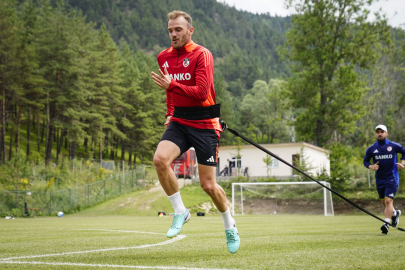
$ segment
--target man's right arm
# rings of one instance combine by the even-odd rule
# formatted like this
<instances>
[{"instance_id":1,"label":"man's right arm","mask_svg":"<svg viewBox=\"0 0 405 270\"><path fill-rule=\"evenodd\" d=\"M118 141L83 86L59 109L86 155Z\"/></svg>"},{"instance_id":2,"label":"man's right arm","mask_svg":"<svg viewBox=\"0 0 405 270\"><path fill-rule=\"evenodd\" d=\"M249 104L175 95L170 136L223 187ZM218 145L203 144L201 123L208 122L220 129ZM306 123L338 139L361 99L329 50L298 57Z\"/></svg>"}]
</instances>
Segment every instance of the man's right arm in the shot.
<instances>
[{"instance_id":1,"label":"man's right arm","mask_svg":"<svg viewBox=\"0 0 405 270\"><path fill-rule=\"evenodd\" d=\"M372 157L371 153L369 152L372 152L368 150L370 149L369 147L366 151L366 155L364 156L363 163L366 168L373 169L369 167L373 165L370 162L370 161Z\"/></svg>"}]
</instances>

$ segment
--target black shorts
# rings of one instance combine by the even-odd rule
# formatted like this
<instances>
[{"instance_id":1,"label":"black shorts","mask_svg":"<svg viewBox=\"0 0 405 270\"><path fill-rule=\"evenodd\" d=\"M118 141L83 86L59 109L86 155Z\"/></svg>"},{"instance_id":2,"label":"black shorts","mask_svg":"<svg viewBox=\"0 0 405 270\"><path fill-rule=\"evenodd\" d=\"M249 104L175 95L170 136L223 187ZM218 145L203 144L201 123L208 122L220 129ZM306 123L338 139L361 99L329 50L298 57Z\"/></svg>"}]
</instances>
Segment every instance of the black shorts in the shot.
<instances>
[{"instance_id":1,"label":"black shorts","mask_svg":"<svg viewBox=\"0 0 405 270\"><path fill-rule=\"evenodd\" d=\"M396 192L397 194L398 188L400 186L398 186L395 181L394 184L390 185L386 185L378 187L377 189L378 195L379 193L379 197L382 201L386 197L393 199L394 199Z\"/></svg>"},{"instance_id":2,"label":"black shorts","mask_svg":"<svg viewBox=\"0 0 405 270\"><path fill-rule=\"evenodd\" d=\"M214 129L200 129L187 126L172 121L167 128L160 140L161 141L165 140L170 141L176 144L180 149L181 153L180 155L187 151L190 147L194 147L196 154L199 165L200 164L211 166L217 166L218 151L219 143L219 137Z\"/></svg>"}]
</instances>

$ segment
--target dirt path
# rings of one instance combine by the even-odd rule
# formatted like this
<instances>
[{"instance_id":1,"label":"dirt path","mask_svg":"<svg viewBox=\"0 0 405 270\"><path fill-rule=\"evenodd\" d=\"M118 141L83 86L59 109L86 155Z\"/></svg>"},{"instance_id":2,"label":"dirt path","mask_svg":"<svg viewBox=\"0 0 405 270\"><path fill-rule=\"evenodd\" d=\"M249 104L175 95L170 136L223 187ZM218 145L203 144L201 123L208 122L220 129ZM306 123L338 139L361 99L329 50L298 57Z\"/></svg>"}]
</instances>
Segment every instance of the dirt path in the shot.
<instances>
[{"instance_id":1,"label":"dirt path","mask_svg":"<svg viewBox=\"0 0 405 270\"><path fill-rule=\"evenodd\" d=\"M156 186L148 190L148 193L152 193L159 192L159 195L165 195L165 192L162 187L160 183L158 182Z\"/></svg>"}]
</instances>

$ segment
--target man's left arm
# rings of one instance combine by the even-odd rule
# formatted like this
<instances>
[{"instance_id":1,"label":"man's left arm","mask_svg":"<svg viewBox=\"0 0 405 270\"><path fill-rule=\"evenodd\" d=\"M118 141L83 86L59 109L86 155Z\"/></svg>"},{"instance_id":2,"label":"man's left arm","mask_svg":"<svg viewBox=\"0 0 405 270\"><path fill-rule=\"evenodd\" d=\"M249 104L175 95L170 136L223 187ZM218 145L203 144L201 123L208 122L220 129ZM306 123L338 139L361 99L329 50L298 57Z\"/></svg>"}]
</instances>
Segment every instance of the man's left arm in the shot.
<instances>
[{"instance_id":1,"label":"man's left arm","mask_svg":"<svg viewBox=\"0 0 405 270\"><path fill-rule=\"evenodd\" d=\"M179 83L172 79L168 90L167 88L168 92L174 93L192 98L200 101L204 101L208 98L210 91L211 86L213 79L213 61L211 53L207 51L202 51L198 57L195 71L196 85L194 86L187 86Z\"/></svg>"},{"instance_id":2,"label":"man's left arm","mask_svg":"<svg viewBox=\"0 0 405 270\"><path fill-rule=\"evenodd\" d=\"M195 71L196 81L196 86L188 86L181 84L170 78L170 76L166 68L162 71L159 69L160 76L152 71L152 77L156 85L170 93L175 93L195 99L201 101L205 101L209 96L211 86L213 82L213 59L211 54L207 51L202 51L198 57Z\"/></svg>"},{"instance_id":3,"label":"man's left arm","mask_svg":"<svg viewBox=\"0 0 405 270\"><path fill-rule=\"evenodd\" d=\"M404 169L405 165L405 149L402 145L398 144L398 148L397 153L400 153L401 155L401 161L400 163L396 163L396 164L399 170L400 169Z\"/></svg>"}]
</instances>

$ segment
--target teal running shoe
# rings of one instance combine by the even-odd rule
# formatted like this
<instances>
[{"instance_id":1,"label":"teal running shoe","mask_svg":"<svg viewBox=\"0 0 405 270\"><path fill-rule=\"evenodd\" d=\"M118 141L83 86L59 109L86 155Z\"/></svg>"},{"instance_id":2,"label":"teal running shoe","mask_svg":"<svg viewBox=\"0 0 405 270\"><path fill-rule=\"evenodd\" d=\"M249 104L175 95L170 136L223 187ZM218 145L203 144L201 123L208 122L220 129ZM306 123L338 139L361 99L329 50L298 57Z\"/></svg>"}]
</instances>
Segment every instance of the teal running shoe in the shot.
<instances>
[{"instance_id":1,"label":"teal running shoe","mask_svg":"<svg viewBox=\"0 0 405 270\"><path fill-rule=\"evenodd\" d=\"M230 253L235 253L238 251L240 244L240 239L236 225L233 226L235 227L229 230L225 230L226 237L228 249Z\"/></svg>"},{"instance_id":2,"label":"teal running shoe","mask_svg":"<svg viewBox=\"0 0 405 270\"><path fill-rule=\"evenodd\" d=\"M176 236L180 233L182 226L190 220L191 216L188 210L186 209L184 214L180 215L174 215L172 225L167 233L167 237L171 238Z\"/></svg>"}]
</instances>

